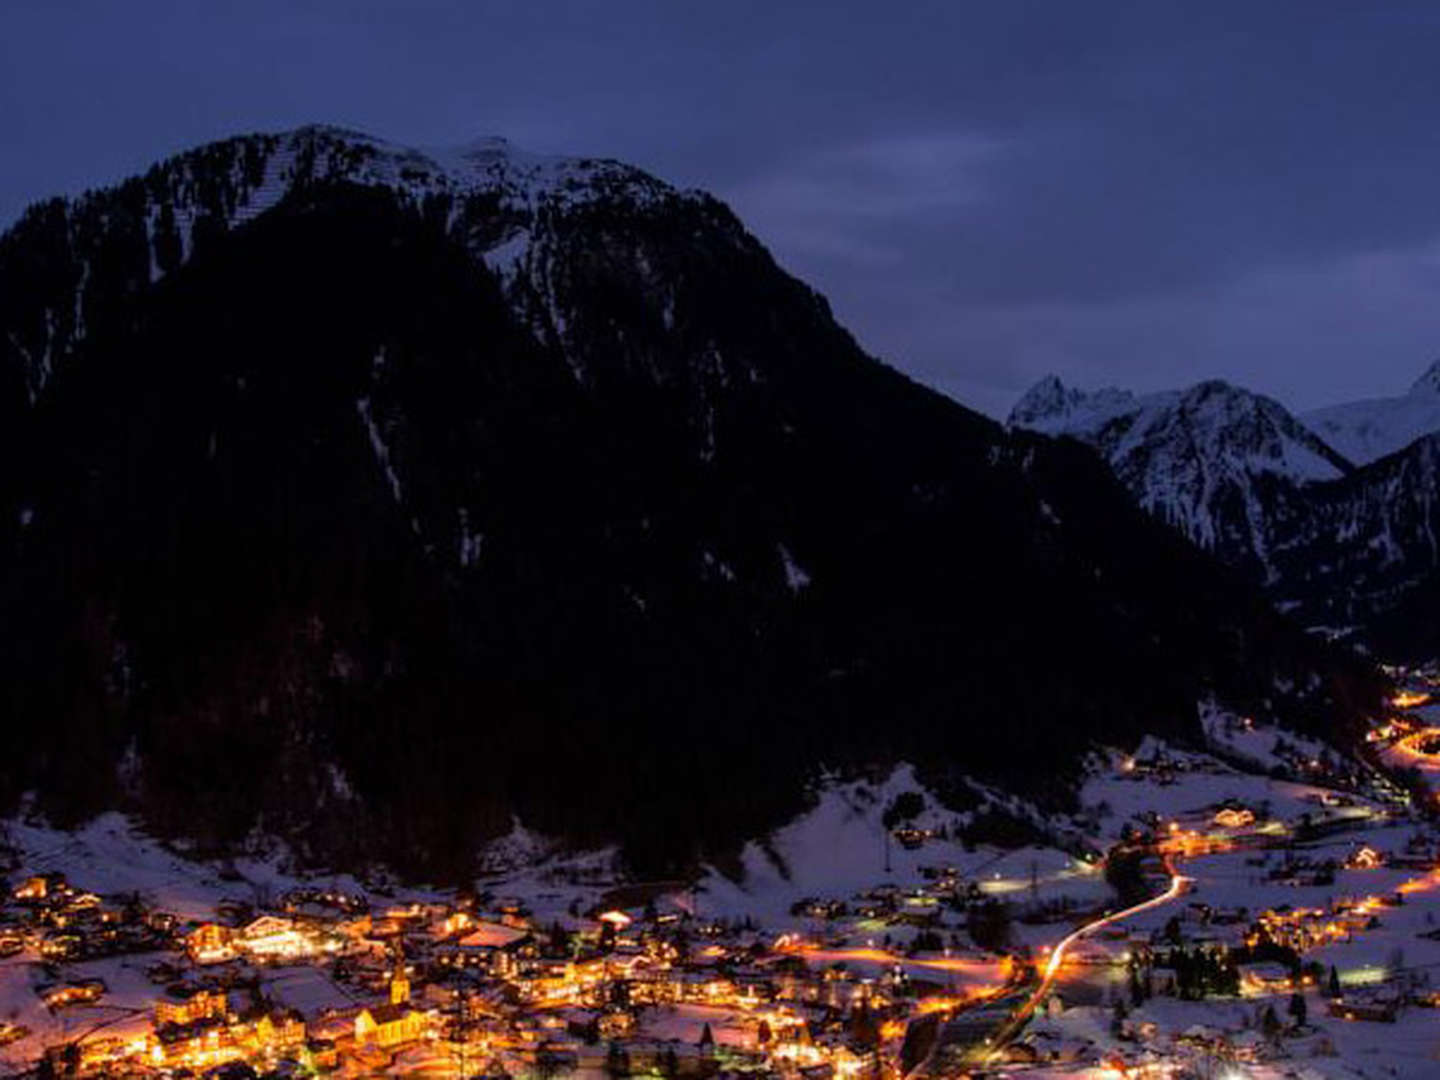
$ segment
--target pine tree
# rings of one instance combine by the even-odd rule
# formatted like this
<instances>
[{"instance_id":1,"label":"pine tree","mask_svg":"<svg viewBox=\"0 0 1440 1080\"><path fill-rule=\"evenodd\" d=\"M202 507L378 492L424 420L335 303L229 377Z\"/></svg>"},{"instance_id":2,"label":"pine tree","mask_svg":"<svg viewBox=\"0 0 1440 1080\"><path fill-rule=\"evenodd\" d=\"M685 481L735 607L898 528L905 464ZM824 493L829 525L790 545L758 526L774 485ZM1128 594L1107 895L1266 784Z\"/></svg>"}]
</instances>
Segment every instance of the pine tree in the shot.
<instances>
[{"instance_id":1,"label":"pine tree","mask_svg":"<svg viewBox=\"0 0 1440 1080\"><path fill-rule=\"evenodd\" d=\"M1282 1026L1272 1004L1267 1004L1262 1014L1261 1023L1262 1030L1267 1037L1273 1038L1279 1035Z\"/></svg>"},{"instance_id":2,"label":"pine tree","mask_svg":"<svg viewBox=\"0 0 1440 1080\"><path fill-rule=\"evenodd\" d=\"M1336 967L1332 964L1330 968L1327 983L1327 995L1332 999L1338 1000L1341 996L1341 989Z\"/></svg>"},{"instance_id":3,"label":"pine tree","mask_svg":"<svg viewBox=\"0 0 1440 1080\"><path fill-rule=\"evenodd\" d=\"M612 1040L608 1044L605 1068L607 1075L612 1078L618 1078L628 1075L629 1069L628 1056L619 1042Z\"/></svg>"},{"instance_id":4,"label":"pine tree","mask_svg":"<svg viewBox=\"0 0 1440 1080\"><path fill-rule=\"evenodd\" d=\"M180 267L183 257L183 247L172 204L168 200L162 203L156 218L153 241L155 262L161 272L167 275Z\"/></svg>"},{"instance_id":5,"label":"pine tree","mask_svg":"<svg viewBox=\"0 0 1440 1080\"><path fill-rule=\"evenodd\" d=\"M1123 1001L1117 999L1114 1005L1112 1013L1111 1029L1111 1034L1116 1037L1120 1037L1123 1033L1124 1027L1124 1022L1128 1014Z\"/></svg>"}]
</instances>

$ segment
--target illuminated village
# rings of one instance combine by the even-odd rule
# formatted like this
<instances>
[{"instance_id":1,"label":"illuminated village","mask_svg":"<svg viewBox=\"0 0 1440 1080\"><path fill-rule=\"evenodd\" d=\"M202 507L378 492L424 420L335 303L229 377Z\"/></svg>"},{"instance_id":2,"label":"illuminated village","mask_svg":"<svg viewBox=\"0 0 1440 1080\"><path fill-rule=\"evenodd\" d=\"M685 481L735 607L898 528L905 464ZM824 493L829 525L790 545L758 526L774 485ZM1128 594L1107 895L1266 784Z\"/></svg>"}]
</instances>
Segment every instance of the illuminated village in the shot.
<instances>
[{"instance_id":1,"label":"illuminated village","mask_svg":"<svg viewBox=\"0 0 1440 1080\"><path fill-rule=\"evenodd\" d=\"M1207 719L1208 753L1153 742L1095 766L1081 812L1062 821L1029 820L1030 842L1001 839L1025 814L1000 804L952 815L914 789L908 770L839 787L736 880L712 872L692 882L629 883L582 859L514 860L465 894L297 876L282 890L226 866L167 900L165 885L106 891L85 879L86 861L44 849L58 833L10 822L11 867L0 915L0 1065L18 1076L318 1076L551 1077L560 1075L694 1077L745 1074L813 1079L978 1076L1352 1076L1368 1045L1412 1046L1416 1063L1440 1062L1440 921L1440 836L1431 823L1427 772L1440 767L1423 692L1409 690L1366 740L1368 758L1349 758L1231 716ZM177 873L191 864L151 843L108 863L112 880L116 861ZM96 830L142 845L113 814Z\"/></svg>"}]
</instances>

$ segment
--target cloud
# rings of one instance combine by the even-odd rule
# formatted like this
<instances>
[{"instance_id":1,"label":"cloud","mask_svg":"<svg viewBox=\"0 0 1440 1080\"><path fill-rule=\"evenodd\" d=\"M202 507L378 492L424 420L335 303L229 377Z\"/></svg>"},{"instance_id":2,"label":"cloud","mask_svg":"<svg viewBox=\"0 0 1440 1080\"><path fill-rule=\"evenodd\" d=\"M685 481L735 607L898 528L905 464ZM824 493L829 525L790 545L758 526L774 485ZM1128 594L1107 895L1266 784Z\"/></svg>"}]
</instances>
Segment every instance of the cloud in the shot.
<instances>
[{"instance_id":1,"label":"cloud","mask_svg":"<svg viewBox=\"0 0 1440 1080\"><path fill-rule=\"evenodd\" d=\"M858 143L820 149L769 174L756 176L725 192L728 199L747 222L788 257L821 257L850 262L866 269L905 263L908 254L896 229L914 221L977 212L986 199L980 177L981 167L1003 151L999 141L967 133L941 133L876 138Z\"/></svg>"},{"instance_id":2,"label":"cloud","mask_svg":"<svg viewBox=\"0 0 1440 1080\"><path fill-rule=\"evenodd\" d=\"M1426 246L1440 234L1440 141L1432 136L1440 101L1440 13L1420 0L1366 6L1334 0L1116 0L1099 6L1028 0L965 4L919 0L898 7L861 0L737 0L725 5L672 4L659 0L497 0L479 5L420 0L253 0L242 6L139 0L121 6L12 0L0 15L0 222L38 197L114 180L184 146L233 133L327 120L418 145L442 145L493 132L538 150L614 156L728 199L785 265L831 296L836 311L866 345L921 378L994 410L1042 365L1082 381L1178 381L1218 374L1306 395L1381 392L1435 352L1436 330L1426 311Z\"/></svg>"},{"instance_id":3,"label":"cloud","mask_svg":"<svg viewBox=\"0 0 1440 1080\"><path fill-rule=\"evenodd\" d=\"M962 356L975 357L973 365L939 364L929 374L939 384L963 371L974 402L1000 418L1027 387L1048 373L1060 373L1067 382L1087 387L1115 384L1141 390L1164 389L1218 377L1252 387L1300 410L1360 397L1401 394L1433 358L1440 338L1440 240L1417 248L1346 255L1326 261L1267 267L1242 276L1218 290L1205 289L1102 303L1042 303L948 312L937 306L929 314L945 323Z\"/></svg>"}]
</instances>

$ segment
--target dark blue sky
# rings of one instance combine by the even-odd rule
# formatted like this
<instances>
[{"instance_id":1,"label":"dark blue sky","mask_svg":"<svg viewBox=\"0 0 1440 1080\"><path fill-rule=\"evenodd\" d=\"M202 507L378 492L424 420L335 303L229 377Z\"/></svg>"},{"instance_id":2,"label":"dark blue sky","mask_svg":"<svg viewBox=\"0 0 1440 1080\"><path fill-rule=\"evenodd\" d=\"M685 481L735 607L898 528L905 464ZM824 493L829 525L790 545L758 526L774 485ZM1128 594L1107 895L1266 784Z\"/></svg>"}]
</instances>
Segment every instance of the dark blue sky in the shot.
<instances>
[{"instance_id":1,"label":"dark blue sky","mask_svg":"<svg viewBox=\"0 0 1440 1080\"><path fill-rule=\"evenodd\" d=\"M1079 385L1116 383L1150 389L1216 376L1246 383L1299 407L1401 390L1440 350L1440 9L1432 3L1206 2L780 2L327 0L5 0L0 13L0 222L9 222L31 200L117 179L172 151L227 134L319 121L355 127L407 144L442 145L499 133L530 149L615 156L727 199L787 266L829 295L839 316L872 351L973 406L1001 415L1033 379L1052 371Z\"/></svg>"}]
</instances>

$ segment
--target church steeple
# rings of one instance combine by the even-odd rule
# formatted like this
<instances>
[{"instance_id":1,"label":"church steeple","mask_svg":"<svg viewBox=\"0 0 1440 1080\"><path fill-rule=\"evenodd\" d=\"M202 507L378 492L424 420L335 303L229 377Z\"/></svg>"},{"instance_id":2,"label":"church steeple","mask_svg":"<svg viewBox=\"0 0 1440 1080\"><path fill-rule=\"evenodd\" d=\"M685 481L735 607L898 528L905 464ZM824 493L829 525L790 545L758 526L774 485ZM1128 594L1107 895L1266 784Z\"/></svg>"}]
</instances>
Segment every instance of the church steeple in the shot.
<instances>
[{"instance_id":1,"label":"church steeple","mask_svg":"<svg viewBox=\"0 0 1440 1080\"><path fill-rule=\"evenodd\" d=\"M408 1004L410 997L410 983L406 970L402 953L397 953L396 963L390 982L390 1001L392 1005Z\"/></svg>"}]
</instances>

